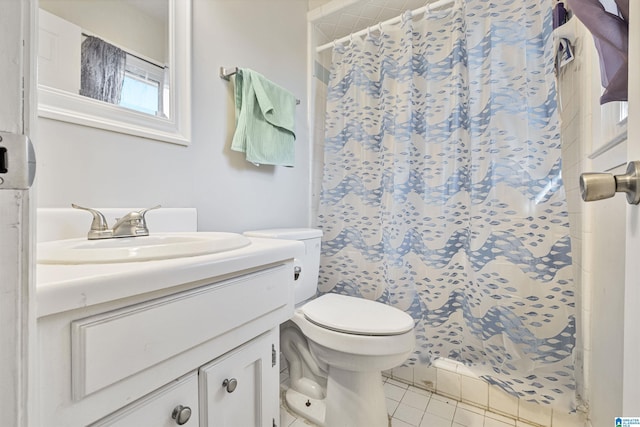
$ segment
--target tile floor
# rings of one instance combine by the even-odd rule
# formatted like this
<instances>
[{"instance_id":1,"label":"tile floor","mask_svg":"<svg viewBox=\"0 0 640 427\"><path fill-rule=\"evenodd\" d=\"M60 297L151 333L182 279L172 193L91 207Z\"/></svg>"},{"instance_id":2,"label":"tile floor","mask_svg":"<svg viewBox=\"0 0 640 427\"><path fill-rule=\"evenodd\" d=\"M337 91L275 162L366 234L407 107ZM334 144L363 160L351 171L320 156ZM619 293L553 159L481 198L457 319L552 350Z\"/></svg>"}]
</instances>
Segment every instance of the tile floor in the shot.
<instances>
[{"instance_id":1,"label":"tile floor","mask_svg":"<svg viewBox=\"0 0 640 427\"><path fill-rule=\"evenodd\" d=\"M391 427L536 427L533 425L502 416L471 405L449 399L395 380L383 377L388 413L392 416ZM309 427L310 424L297 417L282 406L280 427ZM281 389L287 389L288 374L284 371L281 376Z\"/></svg>"}]
</instances>

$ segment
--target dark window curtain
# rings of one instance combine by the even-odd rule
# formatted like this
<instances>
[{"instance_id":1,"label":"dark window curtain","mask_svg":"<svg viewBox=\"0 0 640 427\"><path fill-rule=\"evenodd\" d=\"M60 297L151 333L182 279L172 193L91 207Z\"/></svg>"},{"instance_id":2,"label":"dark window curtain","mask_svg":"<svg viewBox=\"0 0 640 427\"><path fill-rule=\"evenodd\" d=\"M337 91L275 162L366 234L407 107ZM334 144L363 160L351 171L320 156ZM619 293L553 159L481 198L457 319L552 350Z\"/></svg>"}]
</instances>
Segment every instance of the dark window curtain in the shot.
<instances>
[{"instance_id":1,"label":"dark window curtain","mask_svg":"<svg viewBox=\"0 0 640 427\"><path fill-rule=\"evenodd\" d=\"M597 0L567 0L572 11L585 25L593 35L596 47L599 54L602 86L606 89L600 99L601 104L613 101L628 101L628 34L629 0L615 0L620 16L606 12L604 6Z\"/></svg>"},{"instance_id":2,"label":"dark window curtain","mask_svg":"<svg viewBox=\"0 0 640 427\"><path fill-rule=\"evenodd\" d=\"M106 42L97 37L89 36L83 42L81 48L81 84L80 95L107 102L117 105L120 101L125 72L126 53L121 49Z\"/></svg>"}]
</instances>

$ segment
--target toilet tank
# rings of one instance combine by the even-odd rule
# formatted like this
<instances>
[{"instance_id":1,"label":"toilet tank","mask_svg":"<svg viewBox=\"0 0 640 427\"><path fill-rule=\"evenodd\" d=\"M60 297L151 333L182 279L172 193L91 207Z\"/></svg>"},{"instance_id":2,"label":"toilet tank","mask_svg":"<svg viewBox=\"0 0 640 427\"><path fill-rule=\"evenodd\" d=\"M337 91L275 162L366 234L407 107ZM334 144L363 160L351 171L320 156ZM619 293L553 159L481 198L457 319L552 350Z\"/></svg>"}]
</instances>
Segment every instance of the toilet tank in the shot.
<instances>
[{"instance_id":1,"label":"toilet tank","mask_svg":"<svg viewBox=\"0 0 640 427\"><path fill-rule=\"evenodd\" d=\"M322 231L317 229L309 228L285 228L281 229L272 229L249 231L242 234L249 237L270 238L302 241L305 246L305 253L303 257L294 261L295 265L301 268L300 275L295 283L295 303L298 304L314 296L317 291Z\"/></svg>"}]
</instances>

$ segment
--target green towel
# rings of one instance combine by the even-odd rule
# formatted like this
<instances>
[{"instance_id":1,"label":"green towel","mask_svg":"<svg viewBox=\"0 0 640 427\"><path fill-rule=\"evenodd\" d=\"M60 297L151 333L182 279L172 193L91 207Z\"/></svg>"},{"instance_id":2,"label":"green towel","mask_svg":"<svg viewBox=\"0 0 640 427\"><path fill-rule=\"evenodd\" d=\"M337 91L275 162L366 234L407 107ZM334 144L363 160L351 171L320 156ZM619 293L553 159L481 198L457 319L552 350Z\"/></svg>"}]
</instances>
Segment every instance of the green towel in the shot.
<instances>
[{"instance_id":1,"label":"green towel","mask_svg":"<svg viewBox=\"0 0 640 427\"><path fill-rule=\"evenodd\" d=\"M295 154L294 144L295 136L295 118L296 100L293 94L265 78L260 74L249 69L239 69L235 78L236 127L231 147L233 151L245 152L246 160L257 165L264 164L288 166L294 166Z\"/></svg>"}]
</instances>

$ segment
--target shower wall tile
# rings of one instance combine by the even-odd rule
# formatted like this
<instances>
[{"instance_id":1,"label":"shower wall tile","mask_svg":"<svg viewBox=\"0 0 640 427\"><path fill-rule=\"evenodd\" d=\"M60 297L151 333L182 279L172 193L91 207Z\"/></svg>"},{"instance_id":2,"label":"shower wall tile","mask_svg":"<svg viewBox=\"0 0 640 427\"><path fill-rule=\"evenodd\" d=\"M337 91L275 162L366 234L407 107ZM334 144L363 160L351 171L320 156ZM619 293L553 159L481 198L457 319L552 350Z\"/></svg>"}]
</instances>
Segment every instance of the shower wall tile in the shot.
<instances>
[{"instance_id":1,"label":"shower wall tile","mask_svg":"<svg viewBox=\"0 0 640 427\"><path fill-rule=\"evenodd\" d=\"M319 210L323 170L324 154L324 119L326 107L327 86L322 78L314 78L313 81L315 95L314 100L313 112L311 120L311 126L313 130L312 134L311 191L311 210L310 215L312 227L318 227L317 221ZM324 66L318 69L324 69Z\"/></svg>"},{"instance_id":2,"label":"shower wall tile","mask_svg":"<svg viewBox=\"0 0 640 427\"><path fill-rule=\"evenodd\" d=\"M569 166L582 163L582 157L584 153L584 148L581 142L580 138L581 132L580 128L581 126L582 120L579 116L575 116L575 118L568 123L567 126L563 126L561 131L566 133L563 137L563 144L565 141L568 146L575 147L575 154L580 157L576 158L568 158L567 161ZM572 185L577 185L577 182L573 182Z\"/></svg>"},{"instance_id":3,"label":"shower wall tile","mask_svg":"<svg viewBox=\"0 0 640 427\"><path fill-rule=\"evenodd\" d=\"M518 400L517 398L506 393L502 390L495 386L489 386L489 408L494 412L505 414L509 416L516 417L518 416Z\"/></svg>"},{"instance_id":4,"label":"shower wall tile","mask_svg":"<svg viewBox=\"0 0 640 427\"><path fill-rule=\"evenodd\" d=\"M581 363L581 372L577 370L577 374L581 374L583 379L583 383L578 385L577 391L579 402L586 400L582 396L591 396L591 380L589 372L585 367L590 366L592 358L591 349L579 349L578 355L575 363Z\"/></svg>"},{"instance_id":5,"label":"shower wall tile","mask_svg":"<svg viewBox=\"0 0 640 427\"><path fill-rule=\"evenodd\" d=\"M451 397L457 400L461 400L461 375L457 374L456 372L452 372L447 369L437 368L437 378L436 391L440 394L446 395Z\"/></svg>"},{"instance_id":6,"label":"shower wall tile","mask_svg":"<svg viewBox=\"0 0 640 427\"><path fill-rule=\"evenodd\" d=\"M583 229L582 220L582 216L583 218L582 212L578 211L576 212L569 212L568 217L569 215L570 229L570 234L572 238L582 238ZM573 251L575 255L575 250L572 245Z\"/></svg>"},{"instance_id":7,"label":"shower wall tile","mask_svg":"<svg viewBox=\"0 0 640 427\"><path fill-rule=\"evenodd\" d=\"M550 426L552 418L552 410L547 406L535 404L520 400L519 402L518 415L519 419L538 424L545 426Z\"/></svg>"},{"instance_id":8,"label":"shower wall tile","mask_svg":"<svg viewBox=\"0 0 640 427\"><path fill-rule=\"evenodd\" d=\"M563 178L567 199L572 247L574 282L576 289L576 318L577 322L576 341L576 372L577 394L587 395L585 391L588 387L589 381L588 369L583 368L589 363L590 357L587 350L590 345L591 300L588 281L589 274L585 266L585 259L589 259L588 253L590 244L588 231L591 228L579 188L579 177L580 173L590 170L590 162L587 157L591 151L590 142L592 131L592 121L589 96L591 89L591 80L584 72L591 68L585 65L584 43L591 43L591 38L577 21L580 32L575 45L575 60L562 69L558 76L558 87L560 98L561 137L563 166Z\"/></svg>"},{"instance_id":9,"label":"shower wall tile","mask_svg":"<svg viewBox=\"0 0 640 427\"><path fill-rule=\"evenodd\" d=\"M328 69L321 63L316 60L314 63L314 76L321 81L326 85L328 84L329 80L330 73Z\"/></svg>"},{"instance_id":10,"label":"shower wall tile","mask_svg":"<svg viewBox=\"0 0 640 427\"><path fill-rule=\"evenodd\" d=\"M552 420L551 427L583 427L587 426L584 414L580 413L567 414L556 411L554 411L552 415Z\"/></svg>"},{"instance_id":11,"label":"shower wall tile","mask_svg":"<svg viewBox=\"0 0 640 427\"><path fill-rule=\"evenodd\" d=\"M487 418L485 421L485 427L497 427L514 426L516 425L516 421L514 418L508 417L488 411L486 413Z\"/></svg>"},{"instance_id":12,"label":"shower wall tile","mask_svg":"<svg viewBox=\"0 0 640 427\"><path fill-rule=\"evenodd\" d=\"M461 378L461 397L462 401L474 404L484 408L488 408L489 385L483 380L462 375Z\"/></svg>"},{"instance_id":13,"label":"shower wall tile","mask_svg":"<svg viewBox=\"0 0 640 427\"><path fill-rule=\"evenodd\" d=\"M439 358L434 361L433 364L436 368L440 368L453 372L457 372L459 367L463 364L462 363L446 358Z\"/></svg>"},{"instance_id":14,"label":"shower wall tile","mask_svg":"<svg viewBox=\"0 0 640 427\"><path fill-rule=\"evenodd\" d=\"M473 377L474 378L479 378L473 372L470 368L461 363L457 363L456 370L457 373L463 376Z\"/></svg>"},{"instance_id":15,"label":"shower wall tile","mask_svg":"<svg viewBox=\"0 0 640 427\"><path fill-rule=\"evenodd\" d=\"M437 379L437 368L430 366L419 365L414 367L414 385L421 388L432 391L436 391Z\"/></svg>"},{"instance_id":16,"label":"shower wall tile","mask_svg":"<svg viewBox=\"0 0 640 427\"><path fill-rule=\"evenodd\" d=\"M332 52L331 48L326 50L318 53L316 59L326 70L330 72L331 63L332 57Z\"/></svg>"},{"instance_id":17,"label":"shower wall tile","mask_svg":"<svg viewBox=\"0 0 640 427\"><path fill-rule=\"evenodd\" d=\"M398 367L392 369L392 378L405 382L409 384L414 384L414 371L413 367Z\"/></svg>"}]
</instances>

